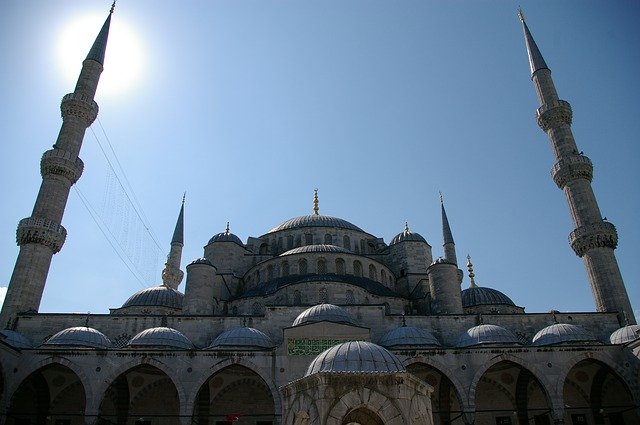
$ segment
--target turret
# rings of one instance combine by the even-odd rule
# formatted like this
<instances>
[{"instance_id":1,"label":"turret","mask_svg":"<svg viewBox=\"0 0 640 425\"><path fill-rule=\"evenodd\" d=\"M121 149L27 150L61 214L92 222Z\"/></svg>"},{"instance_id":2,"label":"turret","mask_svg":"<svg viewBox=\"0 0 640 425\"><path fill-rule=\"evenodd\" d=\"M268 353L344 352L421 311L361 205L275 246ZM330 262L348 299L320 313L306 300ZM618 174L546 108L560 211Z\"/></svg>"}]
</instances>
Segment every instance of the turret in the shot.
<instances>
[{"instance_id":1,"label":"turret","mask_svg":"<svg viewBox=\"0 0 640 425\"><path fill-rule=\"evenodd\" d=\"M169 254L162 273L162 279L164 285L173 289L177 289L183 279L184 273L180 268L181 259L184 242L184 205L185 199L183 195L182 204L176 224L171 242L171 246Z\"/></svg>"},{"instance_id":2,"label":"turret","mask_svg":"<svg viewBox=\"0 0 640 425\"><path fill-rule=\"evenodd\" d=\"M185 288L185 295L183 303L183 314L188 315L213 315L218 305L221 305L220 300L219 285L215 285L216 269L207 258L202 258L194 261L187 266L187 276Z\"/></svg>"},{"instance_id":3,"label":"turret","mask_svg":"<svg viewBox=\"0 0 640 425\"><path fill-rule=\"evenodd\" d=\"M548 136L556 161L552 169L552 177L557 186L564 192L575 229L569 235L569 242L576 255L583 259L594 296L597 310L603 312L618 312L621 318L625 313L634 324L635 319L614 252L618 241L615 225L603 219L591 185L593 174L593 163L578 149L571 129L572 117L572 110L569 103L559 99L550 71L537 46L524 19L522 12L518 14L522 23L531 72L531 76L540 105L536 112L538 125Z\"/></svg>"},{"instance_id":4,"label":"turret","mask_svg":"<svg viewBox=\"0 0 640 425\"><path fill-rule=\"evenodd\" d=\"M61 103L62 125L53 149L47 151L43 154L40 165L42 182L31 216L20 221L17 229L16 240L20 248L0 317L0 324L6 325L16 319L16 315L21 312L34 312L38 310L53 255L61 250L65 240L67 232L61 224L71 186L80 178L84 165L79 156L85 132L98 115L98 107L94 98L103 67L108 36L114 6L112 5L110 12L82 65L82 67L74 92L64 96Z\"/></svg>"}]
</instances>

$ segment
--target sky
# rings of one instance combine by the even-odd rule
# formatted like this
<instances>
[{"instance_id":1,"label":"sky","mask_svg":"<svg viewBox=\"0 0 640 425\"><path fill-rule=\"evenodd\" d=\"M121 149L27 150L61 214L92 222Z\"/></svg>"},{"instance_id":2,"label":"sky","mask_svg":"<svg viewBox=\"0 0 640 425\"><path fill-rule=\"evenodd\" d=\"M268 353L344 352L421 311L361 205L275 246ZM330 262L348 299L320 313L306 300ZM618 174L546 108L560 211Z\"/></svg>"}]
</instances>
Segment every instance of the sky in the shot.
<instances>
[{"instance_id":1,"label":"sky","mask_svg":"<svg viewBox=\"0 0 640 425\"><path fill-rule=\"evenodd\" d=\"M203 245L230 222L231 231L243 239L260 236L286 219L312 213L313 189L319 189L320 213L345 219L388 242L408 224L411 230L423 235L433 247L434 258L442 255L439 195L442 191L459 258L471 254L477 284L501 290L529 312L595 310L584 265L568 246L567 235L573 229L564 196L549 176L554 160L546 135L538 128L534 116L538 104L532 84L517 8L522 5L528 24L552 73L560 97L573 104L575 141L595 165L593 187L603 215L617 226L620 241L616 253L636 316L640 318L640 267L636 264L640 242L639 134L640 2L630 1L393 1L208 1L122 0L116 6L97 100L100 118L87 130L81 154L86 171L70 195L63 222L69 234L63 250L54 257L39 311L108 313L137 291L158 284L182 198L186 190L183 266L203 255ZM30 215L41 181L38 160L55 141L61 124L59 101L72 90L83 59L107 15L110 1L3 1L0 7L0 78L2 146L0 230L0 297L8 284L18 252L14 231L19 220ZM141 206L137 214L128 203Z\"/></svg>"}]
</instances>

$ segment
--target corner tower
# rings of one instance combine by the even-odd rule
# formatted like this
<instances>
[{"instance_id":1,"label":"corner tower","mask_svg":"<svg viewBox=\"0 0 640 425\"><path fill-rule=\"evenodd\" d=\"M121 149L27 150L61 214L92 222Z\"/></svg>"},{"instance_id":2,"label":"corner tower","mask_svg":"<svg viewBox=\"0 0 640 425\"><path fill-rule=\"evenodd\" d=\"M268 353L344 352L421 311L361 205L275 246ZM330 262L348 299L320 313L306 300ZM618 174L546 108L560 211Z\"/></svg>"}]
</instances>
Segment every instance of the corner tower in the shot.
<instances>
[{"instance_id":1,"label":"corner tower","mask_svg":"<svg viewBox=\"0 0 640 425\"><path fill-rule=\"evenodd\" d=\"M64 96L61 103L62 126L53 148L43 154L40 165L42 183L31 216L20 220L15 238L20 249L0 316L0 326L8 326L20 312L34 312L38 310L53 254L60 251L66 238L66 231L61 223L71 186L80 178L84 165L79 155L86 129L90 126L97 116L98 108L94 98L102 71L114 3L82 66L74 92Z\"/></svg>"},{"instance_id":2,"label":"corner tower","mask_svg":"<svg viewBox=\"0 0 640 425\"><path fill-rule=\"evenodd\" d=\"M556 161L551 173L555 183L564 192L575 228L569 235L569 243L576 254L583 259L594 296L597 310L603 312L618 312L621 318L624 314L635 324L635 319L614 252L617 246L618 238L615 226L602 218L591 184L593 173L592 161L578 150L571 128L572 118L572 110L569 103L559 99L551 76L551 72L541 54L520 11L519 16L522 23L531 72L531 76L540 105L536 112L538 125L548 136Z\"/></svg>"}]
</instances>

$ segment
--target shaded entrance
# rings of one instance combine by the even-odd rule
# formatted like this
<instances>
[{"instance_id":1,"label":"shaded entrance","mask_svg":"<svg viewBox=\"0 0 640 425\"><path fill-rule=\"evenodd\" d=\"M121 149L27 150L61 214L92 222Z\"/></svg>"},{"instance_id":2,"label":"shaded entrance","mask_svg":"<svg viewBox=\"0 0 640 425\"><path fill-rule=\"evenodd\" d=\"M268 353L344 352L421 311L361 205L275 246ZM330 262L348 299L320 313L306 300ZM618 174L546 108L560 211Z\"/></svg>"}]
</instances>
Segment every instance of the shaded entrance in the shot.
<instances>
[{"instance_id":1,"label":"shaded entrance","mask_svg":"<svg viewBox=\"0 0 640 425\"><path fill-rule=\"evenodd\" d=\"M341 425L384 425L383 421L381 420L379 416L370 410L363 407L350 411L344 418Z\"/></svg>"},{"instance_id":2,"label":"shaded entrance","mask_svg":"<svg viewBox=\"0 0 640 425\"><path fill-rule=\"evenodd\" d=\"M454 386L450 379L439 370L429 365L422 363L415 363L407 366L407 371L423 381L431 385L434 389L431 400L433 411L433 419L435 425L441 425L450 424L455 418L459 418L461 414L461 405Z\"/></svg>"}]
</instances>

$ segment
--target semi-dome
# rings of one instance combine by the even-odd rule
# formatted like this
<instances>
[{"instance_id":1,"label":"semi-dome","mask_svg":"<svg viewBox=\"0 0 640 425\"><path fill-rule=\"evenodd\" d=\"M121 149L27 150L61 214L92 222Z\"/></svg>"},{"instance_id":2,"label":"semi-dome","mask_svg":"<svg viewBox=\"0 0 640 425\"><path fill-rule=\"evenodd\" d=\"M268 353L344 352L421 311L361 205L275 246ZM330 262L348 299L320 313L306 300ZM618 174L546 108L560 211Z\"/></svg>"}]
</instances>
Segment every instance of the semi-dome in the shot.
<instances>
[{"instance_id":1,"label":"semi-dome","mask_svg":"<svg viewBox=\"0 0 640 425\"><path fill-rule=\"evenodd\" d=\"M413 347L420 346L424 347L429 346L440 346L440 344L433 334L425 329L411 326L401 326L386 333L379 342L380 345L389 348Z\"/></svg>"},{"instance_id":2,"label":"semi-dome","mask_svg":"<svg viewBox=\"0 0 640 425\"><path fill-rule=\"evenodd\" d=\"M628 343L636 340L640 338L640 325L627 325L615 331L611 334L610 339L611 344L619 345Z\"/></svg>"},{"instance_id":3,"label":"semi-dome","mask_svg":"<svg viewBox=\"0 0 640 425\"><path fill-rule=\"evenodd\" d=\"M537 333L533 338L532 343L536 346L551 345L572 342L597 342L597 340L593 334L581 326L563 323L558 323L544 328Z\"/></svg>"},{"instance_id":4,"label":"semi-dome","mask_svg":"<svg viewBox=\"0 0 640 425\"><path fill-rule=\"evenodd\" d=\"M228 231L224 231L226 232L222 232L215 235L209 240L208 244L210 244L216 242L233 242L241 246L245 246L244 245L239 237L232 233Z\"/></svg>"},{"instance_id":5,"label":"semi-dome","mask_svg":"<svg viewBox=\"0 0 640 425\"><path fill-rule=\"evenodd\" d=\"M500 326L489 324L483 324L471 328L460 335L456 345L458 347L467 347L485 344L514 344L519 342L516 336L511 332L505 328Z\"/></svg>"},{"instance_id":6,"label":"semi-dome","mask_svg":"<svg viewBox=\"0 0 640 425\"><path fill-rule=\"evenodd\" d=\"M363 230L348 221L335 217L324 215L315 214L297 217L288 220L271 229L267 234L285 230L309 227L330 227L339 228L363 232Z\"/></svg>"},{"instance_id":7,"label":"semi-dome","mask_svg":"<svg viewBox=\"0 0 640 425\"><path fill-rule=\"evenodd\" d=\"M280 254L280 256L284 256L303 253L346 253L348 254L352 252L342 247L326 244L316 244L314 245L308 245L292 249Z\"/></svg>"},{"instance_id":8,"label":"semi-dome","mask_svg":"<svg viewBox=\"0 0 640 425\"><path fill-rule=\"evenodd\" d=\"M495 289L486 287L473 286L461 291L462 304L464 308L482 305L504 305L515 306L512 300L505 294Z\"/></svg>"},{"instance_id":9,"label":"semi-dome","mask_svg":"<svg viewBox=\"0 0 640 425\"><path fill-rule=\"evenodd\" d=\"M132 338L127 345L128 347L139 348L164 348L187 349L193 349L194 347L190 340L178 330L166 327L156 327L144 330Z\"/></svg>"},{"instance_id":10,"label":"semi-dome","mask_svg":"<svg viewBox=\"0 0 640 425\"><path fill-rule=\"evenodd\" d=\"M242 327L233 329L224 332L214 339L208 349L232 349L239 348L244 350L259 349L269 349L274 347L274 344L270 337L258 329L247 327Z\"/></svg>"},{"instance_id":11,"label":"semi-dome","mask_svg":"<svg viewBox=\"0 0 640 425\"><path fill-rule=\"evenodd\" d=\"M19 332L7 329L3 329L5 330L0 330L0 339L5 343L15 348L32 348L33 344L30 340Z\"/></svg>"},{"instance_id":12,"label":"semi-dome","mask_svg":"<svg viewBox=\"0 0 640 425\"><path fill-rule=\"evenodd\" d=\"M394 373L405 372L405 369L400 360L392 353L380 346L369 342L359 341L352 341L339 344L332 347L319 354L310 364L305 375L306 376L322 372L345 373Z\"/></svg>"},{"instance_id":13,"label":"semi-dome","mask_svg":"<svg viewBox=\"0 0 640 425\"><path fill-rule=\"evenodd\" d=\"M354 320L347 310L341 307L331 304L320 304L309 308L302 312L293 322L292 326L298 326L303 324L314 323L324 321L356 325Z\"/></svg>"},{"instance_id":14,"label":"semi-dome","mask_svg":"<svg viewBox=\"0 0 640 425\"><path fill-rule=\"evenodd\" d=\"M63 330L55 334L44 343L45 346L69 346L90 348L103 349L111 348L112 344L111 341L103 334L99 331L93 328L87 327L72 327Z\"/></svg>"},{"instance_id":15,"label":"semi-dome","mask_svg":"<svg viewBox=\"0 0 640 425\"><path fill-rule=\"evenodd\" d=\"M389 245L394 245L398 243L407 241L420 242L427 243L426 239L419 234L409 230L408 224L405 224L405 228L404 231L396 235L391 241Z\"/></svg>"},{"instance_id":16,"label":"semi-dome","mask_svg":"<svg viewBox=\"0 0 640 425\"><path fill-rule=\"evenodd\" d=\"M134 294L123 304L122 308L129 307L144 307L148 306L161 307L165 307L177 309L182 309L184 295L180 292L167 286L162 285L157 287L147 288L139 291Z\"/></svg>"}]
</instances>

